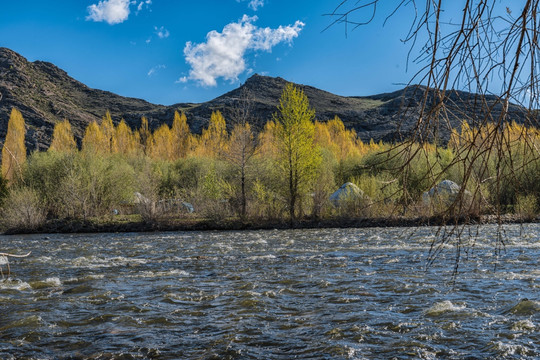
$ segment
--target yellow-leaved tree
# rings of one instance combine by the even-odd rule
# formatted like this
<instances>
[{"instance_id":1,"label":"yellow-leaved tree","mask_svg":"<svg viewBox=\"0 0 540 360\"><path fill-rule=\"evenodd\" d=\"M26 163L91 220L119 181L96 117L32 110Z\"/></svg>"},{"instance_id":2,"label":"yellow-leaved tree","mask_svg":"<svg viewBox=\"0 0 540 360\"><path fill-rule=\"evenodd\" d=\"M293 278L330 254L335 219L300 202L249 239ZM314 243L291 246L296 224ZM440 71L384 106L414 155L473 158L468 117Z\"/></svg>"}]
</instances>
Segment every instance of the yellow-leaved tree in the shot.
<instances>
[{"instance_id":1,"label":"yellow-leaved tree","mask_svg":"<svg viewBox=\"0 0 540 360\"><path fill-rule=\"evenodd\" d=\"M263 129L258 136L258 148L257 153L263 158L273 158L277 153L275 135L276 137L276 123L270 119L265 125Z\"/></svg>"},{"instance_id":2,"label":"yellow-leaved tree","mask_svg":"<svg viewBox=\"0 0 540 360\"><path fill-rule=\"evenodd\" d=\"M172 136L172 142L173 160L180 158L186 157L189 152L191 145L192 139L191 141L192 136L189 127L187 123L187 118L184 112L180 114L176 111L175 111L173 123L171 130Z\"/></svg>"},{"instance_id":3,"label":"yellow-leaved tree","mask_svg":"<svg viewBox=\"0 0 540 360\"><path fill-rule=\"evenodd\" d=\"M65 152L74 152L78 149L74 138L71 126L68 120L66 119L63 121L56 123L54 128L53 133L51 144L48 151Z\"/></svg>"},{"instance_id":4,"label":"yellow-leaved tree","mask_svg":"<svg viewBox=\"0 0 540 360\"><path fill-rule=\"evenodd\" d=\"M113 146L113 152L118 153L124 155L131 156L136 155L140 147L139 139L137 137L123 119L122 119L116 128L114 132L114 138L112 142Z\"/></svg>"},{"instance_id":5,"label":"yellow-leaved tree","mask_svg":"<svg viewBox=\"0 0 540 360\"><path fill-rule=\"evenodd\" d=\"M2 176L9 181L12 182L21 176L22 166L26 160L25 133L25 123L22 114L17 109L13 108L9 119L7 132L2 151Z\"/></svg>"},{"instance_id":6,"label":"yellow-leaved tree","mask_svg":"<svg viewBox=\"0 0 540 360\"><path fill-rule=\"evenodd\" d=\"M101 132L104 138L104 145L106 142L105 149L105 153L112 153L115 146L114 142L115 138L115 129L110 112L108 110L103 118L100 126Z\"/></svg>"},{"instance_id":7,"label":"yellow-leaved tree","mask_svg":"<svg viewBox=\"0 0 540 360\"><path fill-rule=\"evenodd\" d=\"M147 155L155 159L168 160L173 160L172 140L172 136L170 128L167 124L162 124L147 140Z\"/></svg>"},{"instance_id":8,"label":"yellow-leaved tree","mask_svg":"<svg viewBox=\"0 0 540 360\"><path fill-rule=\"evenodd\" d=\"M225 120L220 111L214 111L211 115L208 128L203 130L198 144L197 155L201 156L216 157L222 156L225 150L228 137Z\"/></svg>"},{"instance_id":9,"label":"yellow-leaved tree","mask_svg":"<svg viewBox=\"0 0 540 360\"><path fill-rule=\"evenodd\" d=\"M141 119L141 125L139 130L138 131L140 143L142 147L144 154L149 155L148 149L147 149L149 141L151 141L151 132L149 128L149 124L147 118L143 116Z\"/></svg>"},{"instance_id":10,"label":"yellow-leaved tree","mask_svg":"<svg viewBox=\"0 0 540 360\"><path fill-rule=\"evenodd\" d=\"M279 102L278 110L273 117L276 124L277 166L286 182L285 196L288 202L289 212L291 223L295 220L297 211L301 204L302 197L307 194L314 179L317 167L321 160L320 152L314 141L315 128L314 123L315 111L310 107L308 99L304 92L289 83L285 87Z\"/></svg>"},{"instance_id":11,"label":"yellow-leaved tree","mask_svg":"<svg viewBox=\"0 0 540 360\"><path fill-rule=\"evenodd\" d=\"M92 121L86 128L84 136L82 140L82 151L86 153L93 154L103 154L108 152L109 146L109 141L106 136L104 136L100 127L96 121Z\"/></svg>"}]
</instances>

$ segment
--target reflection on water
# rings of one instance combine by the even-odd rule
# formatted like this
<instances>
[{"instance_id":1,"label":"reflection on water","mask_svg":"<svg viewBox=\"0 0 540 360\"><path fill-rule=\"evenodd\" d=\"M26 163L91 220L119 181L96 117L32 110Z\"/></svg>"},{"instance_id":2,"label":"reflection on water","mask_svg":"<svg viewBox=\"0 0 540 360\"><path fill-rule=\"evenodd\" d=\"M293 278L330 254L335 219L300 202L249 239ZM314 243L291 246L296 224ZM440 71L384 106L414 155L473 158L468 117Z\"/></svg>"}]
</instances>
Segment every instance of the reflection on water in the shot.
<instances>
[{"instance_id":1,"label":"reflection on water","mask_svg":"<svg viewBox=\"0 0 540 360\"><path fill-rule=\"evenodd\" d=\"M506 227L507 249L498 257L492 247L497 228L490 226L482 227L474 246L466 255L459 276L452 285L453 251L449 248L428 271L424 267L434 229L341 229L278 231L22 236L0 237L0 250L13 253L32 251L30 258L12 260L12 278L0 280L0 359L148 359L306 359L405 359L412 358L431 359L540 358L539 243L537 225Z\"/></svg>"}]
</instances>

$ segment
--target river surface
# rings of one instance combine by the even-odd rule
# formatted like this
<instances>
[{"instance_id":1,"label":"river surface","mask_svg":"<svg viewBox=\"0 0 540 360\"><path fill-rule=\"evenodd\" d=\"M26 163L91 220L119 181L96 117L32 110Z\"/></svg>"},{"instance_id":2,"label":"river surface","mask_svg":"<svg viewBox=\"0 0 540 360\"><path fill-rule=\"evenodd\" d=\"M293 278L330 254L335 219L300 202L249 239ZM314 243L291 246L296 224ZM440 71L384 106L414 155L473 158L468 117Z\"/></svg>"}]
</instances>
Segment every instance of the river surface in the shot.
<instances>
[{"instance_id":1,"label":"river surface","mask_svg":"<svg viewBox=\"0 0 540 360\"><path fill-rule=\"evenodd\" d=\"M498 229L494 226L473 227L474 239L462 234L466 245L457 278L452 278L456 250L448 247L426 271L426 259L437 228L342 229L270 231L65 235L0 236L0 252L21 253L33 251L27 259L11 259L11 277L0 281L0 359L373 359L538 359L540 355L540 225L512 225L504 228L505 249L500 252L493 248ZM0 259L5 273L5 260Z\"/></svg>"}]
</instances>

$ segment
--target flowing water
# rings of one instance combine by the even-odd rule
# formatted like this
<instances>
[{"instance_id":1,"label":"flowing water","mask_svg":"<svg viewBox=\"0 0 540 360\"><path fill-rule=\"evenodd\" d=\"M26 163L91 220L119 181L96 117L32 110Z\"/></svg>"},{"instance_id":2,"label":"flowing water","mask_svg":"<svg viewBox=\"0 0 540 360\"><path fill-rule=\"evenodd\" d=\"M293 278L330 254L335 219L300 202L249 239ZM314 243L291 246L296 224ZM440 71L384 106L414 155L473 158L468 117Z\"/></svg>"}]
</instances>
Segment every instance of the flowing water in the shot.
<instances>
[{"instance_id":1,"label":"flowing water","mask_svg":"<svg viewBox=\"0 0 540 360\"><path fill-rule=\"evenodd\" d=\"M540 246L538 225L505 226L506 247L500 253L493 246L497 233L496 226L482 226L473 240L463 234L463 241L470 241L463 253L459 276L452 282L455 251L448 247L429 270L425 268L430 244L437 228L342 229L270 231L121 234L0 236L0 252L22 253L32 251L28 258L11 260L11 277L0 281L0 359L392 359L474 359L497 358L534 359L540 357ZM0 259L1 268L6 271L5 259Z\"/></svg>"}]
</instances>

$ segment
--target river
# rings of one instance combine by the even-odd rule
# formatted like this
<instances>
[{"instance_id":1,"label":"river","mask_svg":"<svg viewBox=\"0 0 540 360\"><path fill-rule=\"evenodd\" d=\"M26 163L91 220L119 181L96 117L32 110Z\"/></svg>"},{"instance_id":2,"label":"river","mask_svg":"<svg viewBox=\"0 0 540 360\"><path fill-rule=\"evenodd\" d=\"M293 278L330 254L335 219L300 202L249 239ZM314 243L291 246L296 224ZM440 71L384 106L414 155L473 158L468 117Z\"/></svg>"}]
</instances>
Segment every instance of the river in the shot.
<instances>
[{"instance_id":1,"label":"river","mask_svg":"<svg viewBox=\"0 0 540 360\"><path fill-rule=\"evenodd\" d=\"M458 276L452 279L455 254L453 247L445 248L432 266L426 269L426 260L437 228L397 228L249 231L241 232L199 232L0 236L0 252L21 253L33 251L28 258L10 260L12 275L0 281L0 359L423 359L535 359L540 357L540 225L504 226L503 238L507 246L499 252L494 246L497 226L484 226L465 231L461 238L466 242Z\"/></svg>"}]
</instances>

